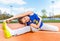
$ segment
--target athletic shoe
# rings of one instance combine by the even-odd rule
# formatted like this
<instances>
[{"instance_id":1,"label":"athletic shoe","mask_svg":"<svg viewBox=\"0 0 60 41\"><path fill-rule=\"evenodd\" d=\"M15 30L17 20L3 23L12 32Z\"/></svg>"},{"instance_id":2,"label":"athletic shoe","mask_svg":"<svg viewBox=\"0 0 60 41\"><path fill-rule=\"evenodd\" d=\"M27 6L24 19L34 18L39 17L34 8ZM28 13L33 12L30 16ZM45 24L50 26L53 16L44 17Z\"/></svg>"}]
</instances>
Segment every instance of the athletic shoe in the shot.
<instances>
[{"instance_id":1,"label":"athletic shoe","mask_svg":"<svg viewBox=\"0 0 60 41\"><path fill-rule=\"evenodd\" d=\"M4 34L6 38L10 38L12 36L10 32L7 28L7 24L6 21L3 21L2 27Z\"/></svg>"}]
</instances>

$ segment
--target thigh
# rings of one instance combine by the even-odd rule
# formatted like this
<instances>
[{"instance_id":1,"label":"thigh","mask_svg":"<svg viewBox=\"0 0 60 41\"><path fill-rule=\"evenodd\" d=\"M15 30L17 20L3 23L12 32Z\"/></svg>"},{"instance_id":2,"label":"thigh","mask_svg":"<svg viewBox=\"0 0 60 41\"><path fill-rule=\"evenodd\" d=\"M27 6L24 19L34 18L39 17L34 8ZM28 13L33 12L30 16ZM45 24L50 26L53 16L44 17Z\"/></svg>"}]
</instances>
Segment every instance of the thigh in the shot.
<instances>
[{"instance_id":1,"label":"thigh","mask_svg":"<svg viewBox=\"0 0 60 41\"><path fill-rule=\"evenodd\" d=\"M54 31L59 31L59 28L56 26L51 25L47 24L43 24L43 27L42 25L41 30L45 30Z\"/></svg>"},{"instance_id":2,"label":"thigh","mask_svg":"<svg viewBox=\"0 0 60 41\"><path fill-rule=\"evenodd\" d=\"M16 29L16 31L27 32L25 31L30 31L30 26L26 26L18 29Z\"/></svg>"},{"instance_id":3,"label":"thigh","mask_svg":"<svg viewBox=\"0 0 60 41\"><path fill-rule=\"evenodd\" d=\"M31 31L33 32L37 32L41 29L39 29L32 27L31 26Z\"/></svg>"},{"instance_id":4,"label":"thigh","mask_svg":"<svg viewBox=\"0 0 60 41\"><path fill-rule=\"evenodd\" d=\"M30 30L30 26L26 26L24 27L13 30L12 31L12 35L18 34L17 35L23 34L27 32L28 32L32 31Z\"/></svg>"}]
</instances>

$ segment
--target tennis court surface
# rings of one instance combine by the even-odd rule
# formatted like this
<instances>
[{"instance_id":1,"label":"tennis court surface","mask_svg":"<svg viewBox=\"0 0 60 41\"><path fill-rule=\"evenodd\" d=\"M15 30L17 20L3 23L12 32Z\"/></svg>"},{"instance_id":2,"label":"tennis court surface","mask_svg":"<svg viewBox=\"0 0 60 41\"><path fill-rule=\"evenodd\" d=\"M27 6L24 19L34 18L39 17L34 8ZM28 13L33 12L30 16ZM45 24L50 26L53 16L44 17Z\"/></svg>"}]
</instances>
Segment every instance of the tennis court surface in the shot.
<instances>
[{"instance_id":1,"label":"tennis court surface","mask_svg":"<svg viewBox=\"0 0 60 41\"><path fill-rule=\"evenodd\" d=\"M44 31L34 32L36 33L29 32L18 36L14 36L8 39L5 38L4 35L2 28L2 24L0 24L0 41L60 41L60 31L58 32L54 32ZM17 29L17 27L22 27L23 25L17 23L13 24L15 23L11 24L7 24L12 28L10 29ZM59 27L60 30L60 23L46 23L49 24L54 25Z\"/></svg>"}]
</instances>

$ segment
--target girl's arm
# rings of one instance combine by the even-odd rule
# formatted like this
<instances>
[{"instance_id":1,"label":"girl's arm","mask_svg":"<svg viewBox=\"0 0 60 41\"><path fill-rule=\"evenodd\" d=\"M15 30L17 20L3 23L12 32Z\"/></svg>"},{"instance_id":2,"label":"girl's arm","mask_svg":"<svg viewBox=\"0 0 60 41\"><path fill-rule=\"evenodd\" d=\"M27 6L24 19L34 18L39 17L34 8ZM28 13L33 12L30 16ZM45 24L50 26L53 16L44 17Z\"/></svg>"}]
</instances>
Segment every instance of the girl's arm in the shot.
<instances>
[{"instance_id":1,"label":"girl's arm","mask_svg":"<svg viewBox=\"0 0 60 41\"><path fill-rule=\"evenodd\" d=\"M33 13L32 11L27 11L29 12L26 12L22 14L14 16L8 19L12 20L18 18L23 17L27 15L29 15Z\"/></svg>"},{"instance_id":2,"label":"girl's arm","mask_svg":"<svg viewBox=\"0 0 60 41\"><path fill-rule=\"evenodd\" d=\"M27 15L31 15L33 12L32 11L28 11L28 12L23 13L12 17L6 20L8 21L18 18L23 17Z\"/></svg>"},{"instance_id":3,"label":"girl's arm","mask_svg":"<svg viewBox=\"0 0 60 41\"><path fill-rule=\"evenodd\" d=\"M40 20L38 24L37 25L32 23L31 25L30 23L30 26L35 28L39 28L39 27L41 23L41 19L42 20L40 16Z\"/></svg>"}]
</instances>

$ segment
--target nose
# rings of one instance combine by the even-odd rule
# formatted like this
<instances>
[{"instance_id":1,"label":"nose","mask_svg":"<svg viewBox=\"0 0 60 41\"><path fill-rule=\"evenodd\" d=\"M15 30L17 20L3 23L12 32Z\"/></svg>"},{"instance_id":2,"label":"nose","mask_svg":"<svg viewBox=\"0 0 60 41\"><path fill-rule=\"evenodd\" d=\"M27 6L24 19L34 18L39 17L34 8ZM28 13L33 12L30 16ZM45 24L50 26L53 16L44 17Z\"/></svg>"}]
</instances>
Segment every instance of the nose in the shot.
<instances>
[{"instance_id":1,"label":"nose","mask_svg":"<svg viewBox=\"0 0 60 41\"><path fill-rule=\"evenodd\" d=\"M24 19L27 20L26 16Z\"/></svg>"},{"instance_id":2,"label":"nose","mask_svg":"<svg viewBox=\"0 0 60 41\"><path fill-rule=\"evenodd\" d=\"M25 22L29 21L27 20L29 19L25 18Z\"/></svg>"}]
</instances>

